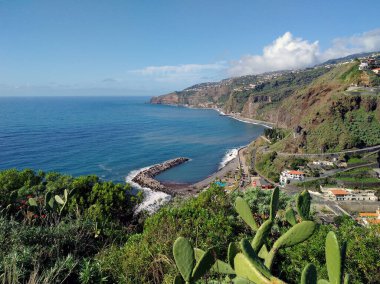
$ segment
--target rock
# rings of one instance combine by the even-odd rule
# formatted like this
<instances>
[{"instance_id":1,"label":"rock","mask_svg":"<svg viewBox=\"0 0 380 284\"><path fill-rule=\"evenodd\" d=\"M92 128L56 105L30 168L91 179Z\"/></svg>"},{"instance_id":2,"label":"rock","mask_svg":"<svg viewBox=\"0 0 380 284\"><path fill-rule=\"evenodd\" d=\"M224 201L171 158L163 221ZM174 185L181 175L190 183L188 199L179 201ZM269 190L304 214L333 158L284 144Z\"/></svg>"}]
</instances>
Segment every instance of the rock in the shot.
<instances>
[{"instance_id":1,"label":"rock","mask_svg":"<svg viewBox=\"0 0 380 284\"><path fill-rule=\"evenodd\" d=\"M181 164L186 162L190 159L182 157L166 161L160 164L155 165L149 168L138 173L132 180L138 184L143 187L147 187L151 189L157 191L161 191L172 195L176 194L173 191L166 187L154 178L156 176L164 171Z\"/></svg>"}]
</instances>

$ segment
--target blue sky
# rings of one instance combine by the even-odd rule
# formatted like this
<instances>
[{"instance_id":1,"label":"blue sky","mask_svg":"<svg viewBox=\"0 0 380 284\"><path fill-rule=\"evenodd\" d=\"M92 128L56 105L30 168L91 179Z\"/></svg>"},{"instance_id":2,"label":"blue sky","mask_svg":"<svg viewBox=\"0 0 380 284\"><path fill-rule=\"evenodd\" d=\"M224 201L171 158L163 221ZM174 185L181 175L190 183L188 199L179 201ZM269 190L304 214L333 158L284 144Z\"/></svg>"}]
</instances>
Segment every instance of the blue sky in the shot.
<instances>
[{"instance_id":1,"label":"blue sky","mask_svg":"<svg viewBox=\"0 0 380 284\"><path fill-rule=\"evenodd\" d=\"M218 80L228 77L284 69L301 68L318 63L326 59L338 57L357 52L380 50L380 24L379 20L380 0L347 1L331 0L312 1L282 0L218 1L182 0L170 1L139 0L133 1L123 0L0 0L0 95L156 95L183 88L195 83Z\"/></svg>"}]
</instances>

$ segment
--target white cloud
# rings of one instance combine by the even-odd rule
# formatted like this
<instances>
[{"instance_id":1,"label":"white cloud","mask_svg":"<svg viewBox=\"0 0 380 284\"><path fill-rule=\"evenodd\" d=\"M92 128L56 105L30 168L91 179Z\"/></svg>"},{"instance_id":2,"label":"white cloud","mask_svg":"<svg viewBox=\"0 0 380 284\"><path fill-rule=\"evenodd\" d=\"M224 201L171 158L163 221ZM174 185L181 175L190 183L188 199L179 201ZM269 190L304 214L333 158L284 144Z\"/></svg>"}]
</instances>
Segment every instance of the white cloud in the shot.
<instances>
[{"instance_id":1,"label":"white cloud","mask_svg":"<svg viewBox=\"0 0 380 284\"><path fill-rule=\"evenodd\" d=\"M322 55L321 53L320 60L322 61L335 58L342 57L352 54L364 52L380 51L380 29L376 29L371 31L365 32L361 34L354 35L350 37L336 38L333 42L331 47L326 50Z\"/></svg>"},{"instance_id":2,"label":"white cloud","mask_svg":"<svg viewBox=\"0 0 380 284\"><path fill-rule=\"evenodd\" d=\"M155 66L149 66L142 69L134 70L131 72L143 75L150 75L169 76L173 76L187 74L194 74L207 71L220 70L226 67L223 61L211 64L189 64L177 65Z\"/></svg>"},{"instance_id":3,"label":"white cloud","mask_svg":"<svg viewBox=\"0 0 380 284\"><path fill-rule=\"evenodd\" d=\"M264 47L262 55L250 55L244 56L237 61L232 61L228 70L229 75L236 76L251 74L257 74L270 71L304 68L330 59L342 57L355 53L376 51L380 50L380 29L376 29L371 31L349 37L339 38L334 39L330 48L322 52L320 49L318 41L310 42L301 38L295 38L289 31L278 38L269 45Z\"/></svg>"},{"instance_id":4,"label":"white cloud","mask_svg":"<svg viewBox=\"0 0 380 284\"><path fill-rule=\"evenodd\" d=\"M319 49L318 41L311 43L300 38L294 38L290 32L287 32L278 38L268 46L264 47L262 55L251 55L243 56L240 60L231 62L231 66L229 70L230 75L237 76L251 74L257 74L269 71L292 69L304 67L314 64L318 61Z\"/></svg>"}]
</instances>

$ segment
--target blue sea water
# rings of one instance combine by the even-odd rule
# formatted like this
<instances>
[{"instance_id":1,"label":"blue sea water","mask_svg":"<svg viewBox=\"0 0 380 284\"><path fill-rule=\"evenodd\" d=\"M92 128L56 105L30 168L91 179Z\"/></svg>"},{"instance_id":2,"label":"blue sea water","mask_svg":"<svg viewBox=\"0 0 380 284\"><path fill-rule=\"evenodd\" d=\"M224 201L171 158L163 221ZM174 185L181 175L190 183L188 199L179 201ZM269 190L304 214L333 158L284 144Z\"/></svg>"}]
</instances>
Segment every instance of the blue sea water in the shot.
<instances>
[{"instance_id":1,"label":"blue sea water","mask_svg":"<svg viewBox=\"0 0 380 284\"><path fill-rule=\"evenodd\" d=\"M36 170L55 171L76 176L82 175L95 174L106 180L122 182L132 171L181 156L188 157L191 161L161 174L158 178L164 181L191 183L201 180L216 171L225 157L227 151L246 144L261 134L263 130L262 126L243 123L227 117L219 115L216 111L148 104L149 98L145 97L30 97L16 98L2 97L0 101L0 169L15 168L31 168Z\"/></svg>"}]
</instances>

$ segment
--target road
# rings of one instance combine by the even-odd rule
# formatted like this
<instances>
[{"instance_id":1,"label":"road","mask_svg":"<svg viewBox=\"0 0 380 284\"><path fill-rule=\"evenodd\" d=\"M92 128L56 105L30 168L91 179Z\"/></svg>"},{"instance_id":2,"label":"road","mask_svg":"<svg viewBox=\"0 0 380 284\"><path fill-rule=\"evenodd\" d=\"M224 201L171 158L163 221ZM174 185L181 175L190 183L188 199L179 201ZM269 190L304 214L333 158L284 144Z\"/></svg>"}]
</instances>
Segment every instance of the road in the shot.
<instances>
[{"instance_id":1,"label":"road","mask_svg":"<svg viewBox=\"0 0 380 284\"><path fill-rule=\"evenodd\" d=\"M317 153L310 154L294 153L278 152L276 153L280 156L287 156L306 157L317 157L322 156L320 157L325 157L343 154L352 153L363 153L370 152L378 150L380 150L380 145L375 145L377 146L365 147L367 148L348 150L330 153L321 153L317 154ZM268 150L263 150L266 151Z\"/></svg>"}]
</instances>

